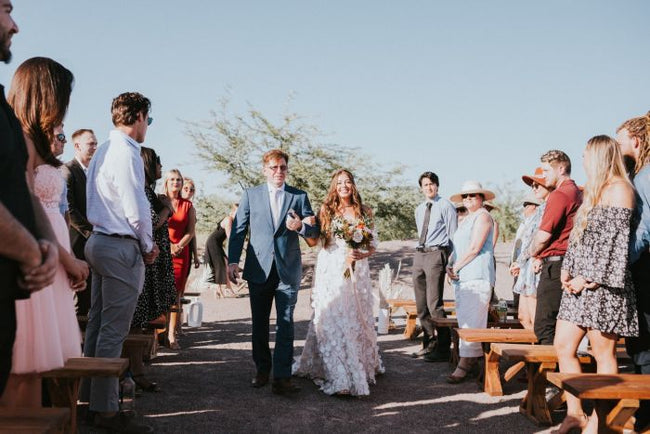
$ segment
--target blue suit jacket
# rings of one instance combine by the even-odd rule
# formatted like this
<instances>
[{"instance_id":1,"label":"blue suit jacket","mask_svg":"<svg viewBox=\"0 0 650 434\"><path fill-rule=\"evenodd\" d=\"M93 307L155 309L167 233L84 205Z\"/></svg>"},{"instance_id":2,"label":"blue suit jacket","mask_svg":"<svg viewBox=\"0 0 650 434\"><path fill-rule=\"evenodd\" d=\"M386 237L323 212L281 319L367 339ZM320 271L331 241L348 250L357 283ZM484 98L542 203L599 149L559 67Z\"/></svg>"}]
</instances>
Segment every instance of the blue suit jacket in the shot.
<instances>
[{"instance_id":1,"label":"blue suit jacket","mask_svg":"<svg viewBox=\"0 0 650 434\"><path fill-rule=\"evenodd\" d=\"M230 264L239 262L246 234L250 232L243 274L243 279L254 283L263 284L268 279L274 260L281 282L298 287L301 281L302 267L298 233L287 229L285 223L288 210L293 209L301 219L305 217L314 215L306 192L285 184L285 199L280 213L278 229L274 231L269 195L267 183L244 190L236 215L234 219L229 241L228 256ZM312 226L304 224L304 237L312 238L317 237L319 232L318 226Z\"/></svg>"}]
</instances>

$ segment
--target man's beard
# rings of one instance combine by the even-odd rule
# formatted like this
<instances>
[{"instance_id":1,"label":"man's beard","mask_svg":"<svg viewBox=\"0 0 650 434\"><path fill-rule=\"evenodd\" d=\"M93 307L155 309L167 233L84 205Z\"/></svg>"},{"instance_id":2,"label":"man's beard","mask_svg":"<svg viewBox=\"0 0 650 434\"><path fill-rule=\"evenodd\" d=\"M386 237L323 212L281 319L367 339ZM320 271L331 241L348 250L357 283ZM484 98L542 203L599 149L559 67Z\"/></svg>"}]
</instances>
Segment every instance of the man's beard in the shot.
<instances>
[{"instance_id":1,"label":"man's beard","mask_svg":"<svg viewBox=\"0 0 650 434\"><path fill-rule=\"evenodd\" d=\"M9 33L2 33L0 36L0 61L3 61L4 63L8 63L11 61L12 55L11 51L9 47L11 36Z\"/></svg>"}]
</instances>

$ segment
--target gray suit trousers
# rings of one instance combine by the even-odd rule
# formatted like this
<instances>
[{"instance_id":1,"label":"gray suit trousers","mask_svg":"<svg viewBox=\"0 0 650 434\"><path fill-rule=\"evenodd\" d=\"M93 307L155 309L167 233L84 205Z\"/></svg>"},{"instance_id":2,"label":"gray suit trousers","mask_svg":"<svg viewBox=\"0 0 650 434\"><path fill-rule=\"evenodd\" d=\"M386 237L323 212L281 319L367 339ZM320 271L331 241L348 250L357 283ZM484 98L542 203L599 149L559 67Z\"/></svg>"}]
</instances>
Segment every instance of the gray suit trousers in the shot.
<instances>
[{"instance_id":1,"label":"gray suit trousers","mask_svg":"<svg viewBox=\"0 0 650 434\"><path fill-rule=\"evenodd\" d=\"M86 244L85 253L86 259L92 268L92 282L91 305L84 346L84 355L88 357L104 357L113 358L120 357L123 343L129 332L132 319L139 295L143 286L145 269L138 241L93 234ZM84 381L80 396L82 401L89 401L90 410L98 412L111 412L119 410L119 382L117 378L102 378L97 377Z\"/></svg>"}]
</instances>

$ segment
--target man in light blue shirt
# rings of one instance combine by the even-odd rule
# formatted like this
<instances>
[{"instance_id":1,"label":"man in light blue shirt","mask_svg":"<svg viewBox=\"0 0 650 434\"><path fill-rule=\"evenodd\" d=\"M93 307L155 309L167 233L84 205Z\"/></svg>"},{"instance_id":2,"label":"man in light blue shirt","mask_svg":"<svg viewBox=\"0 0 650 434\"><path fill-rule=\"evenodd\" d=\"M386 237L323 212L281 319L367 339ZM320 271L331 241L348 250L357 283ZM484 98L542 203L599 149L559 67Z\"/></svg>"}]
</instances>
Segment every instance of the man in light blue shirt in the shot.
<instances>
[{"instance_id":1,"label":"man in light blue shirt","mask_svg":"<svg viewBox=\"0 0 650 434\"><path fill-rule=\"evenodd\" d=\"M144 167L140 154L140 144L144 142L148 126L153 119L149 117L150 101L139 93L124 93L114 99L111 108L113 122L116 128L110 132L109 140L98 148L88 167L86 192L88 221L93 227L93 233L89 238L85 248L86 259L92 268L92 283L91 302L83 354L88 357L120 357L123 343L129 331L136 304L144 282L145 264L153 263L158 254L158 249L152 237L152 225L149 202L146 197ZM137 424L125 414L119 412L119 387L117 378L97 378L85 382L81 395L81 400L89 400L89 409L97 413L94 426L118 432L154 432L150 426Z\"/></svg>"},{"instance_id":2,"label":"man in light blue shirt","mask_svg":"<svg viewBox=\"0 0 650 434\"><path fill-rule=\"evenodd\" d=\"M449 327L436 328L431 319L445 317L443 306L444 277L449 255L452 249L451 239L457 227L457 217L454 204L438 195L439 180L437 175L432 172L424 172L419 179L419 185L426 200L415 209L415 217L419 237L414 258L413 269L413 281L417 312L424 333L423 342L423 348L411 356L416 357L424 356L425 362L449 361L451 339ZM437 333L437 342L433 339Z\"/></svg>"},{"instance_id":3,"label":"man in light blue shirt","mask_svg":"<svg viewBox=\"0 0 650 434\"><path fill-rule=\"evenodd\" d=\"M632 178L637 194L636 219L638 226L632 232L630 239L629 266L632 275L637 297L637 306L639 325L639 337L626 338L627 351L634 363L636 372L640 374L650 374L650 112L643 116L629 119L618 128L616 137ZM650 400L641 401L640 406L636 413L635 431L644 432L650 425Z\"/></svg>"}]
</instances>

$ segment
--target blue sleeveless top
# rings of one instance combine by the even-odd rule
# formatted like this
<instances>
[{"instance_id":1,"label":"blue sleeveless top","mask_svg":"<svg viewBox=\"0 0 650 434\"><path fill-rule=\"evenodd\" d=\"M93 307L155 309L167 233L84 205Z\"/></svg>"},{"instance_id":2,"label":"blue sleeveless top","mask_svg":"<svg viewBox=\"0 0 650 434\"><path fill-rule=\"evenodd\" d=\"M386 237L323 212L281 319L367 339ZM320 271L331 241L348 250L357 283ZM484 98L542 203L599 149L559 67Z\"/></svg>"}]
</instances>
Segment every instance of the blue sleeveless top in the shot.
<instances>
[{"instance_id":1,"label":"blue sleeveless top","mask_svg":"<svg viewBox=\"0 0 650 434\"><path fill-rule=\"evenodd\" d=\"M480 251L477 256L459 271L459 279L464 282L472 280L483 280L488 281L494 286L496 270L495 271L493 240L494 232L494 225L493 225ZM454 252L455 262L463 257L469 249L473 230L476 219L483 213L487 213L487 210L480 210L467 216L458 227L453 237Z\"/></svg>"}]
</instances>

